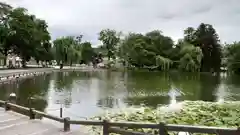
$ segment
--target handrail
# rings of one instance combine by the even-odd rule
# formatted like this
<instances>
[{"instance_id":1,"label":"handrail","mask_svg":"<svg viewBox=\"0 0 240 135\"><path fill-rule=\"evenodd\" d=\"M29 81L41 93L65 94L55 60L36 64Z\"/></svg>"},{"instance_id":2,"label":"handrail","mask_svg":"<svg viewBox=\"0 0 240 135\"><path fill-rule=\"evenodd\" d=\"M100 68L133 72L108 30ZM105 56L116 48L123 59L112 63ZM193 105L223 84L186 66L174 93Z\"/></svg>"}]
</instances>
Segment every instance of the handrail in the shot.
<instances>
[{"instance_id":1,"label":"handrail","mask_svg":"<svg viewBox=\"0 0 240 135\"><path fill-rule=\"evenodd\" d=\"M33 112L38 115L49 119L57 121L63 123L64 121L64 119L63 118L59 118L59 117L48 114L46 114L46 113L35 110Z\"/></svg>"},{"instance_id":2,"label":"handrail","mask_svg":"<svg viewBox=\"0 0 240 135\"><path fill-rule=\"evenodd\" d=\"M147 134L142 132L130 131L118 128L109 128L109 131L112 133L114 133L126 135L153 135L151 134Z\"/></svg>"},{"instance_id":3,"label":"handrail","mask_svg":"<svg viewBox=\"0 0 240 135\"><path fill-rule=\"evenodd\" d=\"M70 120L70 118L62 118L48 114L44 113L45 112L38 111L32 108L29 108L14 104L7 101L4 101L0 100L0 106L4 106L6 111L11 110L20 113L24 114L28 113L30 119L35 119L36 114L37 115L53 120L57 121L64 124L64 131L69 131L70 129L70 124L81 125L104 126L103 127L103 135L108 135L111 133L115 133L127 135L151 135L149 134L143 133L121 129L122 127L133 128L145 128L158 129L160 135L167 135L169 131L178 132L180 131L194 133L214 134L229 135L240 135L240 128L222 128L216 127L196 126L182 125L166 124L162 123L156 124L146 124L131 122L110 122L106 120L102 121L80 120L82 121L76 120Z\"/></svg>"},{"instance_id":4,"label":"handrail","mask_svg":"<svg viewBox=\"0 0 240 135\"><path fill-rule=\"evenodd\" d=\"M88 125L99 126L103 126L104 125L102 121L97 121L83 120L82 121L76 120L70 120L70 122L69 120L70 124L81 125Z\"/></svg>"}]
</instances>

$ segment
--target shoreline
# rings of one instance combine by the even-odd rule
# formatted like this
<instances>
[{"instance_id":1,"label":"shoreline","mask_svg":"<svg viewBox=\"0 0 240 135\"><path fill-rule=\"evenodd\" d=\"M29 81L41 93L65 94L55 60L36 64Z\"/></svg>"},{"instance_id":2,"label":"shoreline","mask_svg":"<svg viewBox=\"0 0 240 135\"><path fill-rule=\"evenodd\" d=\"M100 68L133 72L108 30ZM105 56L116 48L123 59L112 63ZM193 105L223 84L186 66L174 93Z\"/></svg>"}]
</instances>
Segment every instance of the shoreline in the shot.
<instances>
[{"instance_id":1,"label":"shoreline","mask_svg":"<svg viewBox=\"0 0 240 135\"><path fill-rule=\"evenodd\" d=\"M39 69L28 69L23 70L15 69L16 70L12 69L11 69L6 72L4 72L0 71L0 82L1 84L5 83L9 81L15 81L20 79L29 78L27 77L32 77L44 74L48 74L53 72L53 69L49 68L41 68Z\"/></svg>"}]
</instances>

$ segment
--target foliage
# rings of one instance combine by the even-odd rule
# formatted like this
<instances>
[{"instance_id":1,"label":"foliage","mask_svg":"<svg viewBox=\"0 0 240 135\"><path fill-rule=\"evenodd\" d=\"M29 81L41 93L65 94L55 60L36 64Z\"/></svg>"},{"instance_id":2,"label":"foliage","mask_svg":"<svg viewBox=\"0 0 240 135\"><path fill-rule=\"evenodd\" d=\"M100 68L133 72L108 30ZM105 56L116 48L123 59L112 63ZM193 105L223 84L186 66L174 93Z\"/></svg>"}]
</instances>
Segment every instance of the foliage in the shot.
<instances>
[{"instance_id":1,"label":"foliage","mask_svg":"<svg viewBox=\"0 0 240 135\"><path fill-rule=\"evenodd\" d=\"M121 51L119 57L130 64L140 68L147 67L149 68L156 67L161 70L168 70L175 64L173 63L178 63L180 69L184 69L186 71L197 71L200 69L202 56L201 50L197 47L185 42L181 42L176 45L175 46L171 38L166 36L162 35L161 31L151 31L153 32L149 32L144 35L140 34L130 33L124 40L121 45L120 50Z\"/></svg>"},{"instance_id":2,"label":"foliage","mask_svg":"<svg viewBox=\"0 0 240 135\"><path fill-rule=\"evenodd\" d=\"M200 71L202 58L203 56L202 51L199 47L195 47L192 45L187 43L183 43L181 47L180 54L181 57L180 60L179 68L187 71Z\"/></svg>"},{"instance_id":3,"label":"foliage","mask_svg":"<svg viewBox=\"0 0 240 135\"><path fill-rule=\"evenodd\" d=\"M120 45L118 55L124 62L129 64L129 66L134 66L140 68L152 68L154 67L161 70L168 70L172 68L179 68L185 71L214 71L218 72L220 68L221 64L221 59L222 55L221 53L222 49L219 43L219 39L217 34L215 30L211 25L201 23L197 29L191 27L187 28L184 32L184 39L179 41L177 44L174 44L172 39L168 36L164 36L161 31L156 30L149 32L144 35L139 33L130 33L124 40L120 42Z\"/></svg>"},{"instance_id":4,"label":"foliage","mask_svg":"<svg viewBox=\"0 0 240 135\"><path fill-rule=\"evenodd\" d=\"M95 53L92 47L90 42L85 42L81 44L82 50L81 49L82 53L82 60L86 63L90 63L88 62L92 61L92 59Z\"/></svg>"},{"instance_id":5,"label":"foliage","mask_svg":"<svg viewBox=\"0 0 240 135\"><path fill-rule=\"evenodd\" d=\"M117 45L118 44L120 40L119 36L119 32L118 34L115 30L105 29L106 30L102 30L99 34L99 40L102 41L103 44L107 51L107 55L109 60L111 59L109 58L115 58L115 56Z\"/></svg>"},{"instance_id":6,"label":"foliage","mask_svg":"<svg viewBox=\"0 0 240 135\"><path fill-rule=\"evenodd\" d=\"M54 54L58 64L60 64L62 62L63 64L67 64L67 63L71 65L74 62L79 62L80 60L81 54L80 50L81 48L79 43L78 43L76 38L72 36L66 36L68 37L63 37L55 39L53 42L54 46L53 47L55 50L55 54Z\"/></svg>"},{"instance_id":7,"label":"foliage","mask_svg":"<svg viewBox=\"0 0 240 135\"><path fill-rule=\"evenodd\" d=\"M224 49L224 53L227 61L226 60L227 66L231 71L232 71L236 73L240 73L240 42L235 42L232 44L226 45Z\"/></svg>"},{"instance_id":8,"label":"foliage","mask_svg":"<svg viewBox=\"0 0 240 135\"><path fill-rule=\"evenodd\" d=\"M240 112L239 108L240 106L239 102L227 102L222 104L209 102L197 101L186 101L180 104L184 107L178 111L167 111L167 108L163 107L159 109L154 109L145 107L137 109L134 111L123 111L115 113L108 113L102 116L97 116L91 119L98 120L108 120L112 122L128 122L151 123L157 123L164 122L168 124L172 124L193 125L210 126L225 127L238 127L240 122ZM158 134L158 130L148 129L133 129L133 130L147 133ZM96 127L92 127L93 134L101 134L102 129Z\"/></svg>"},{"instance_id":9,"label":"foliage","mask_svg":"<svg viewBox=\"0 0 240 135\"><path fill-rule=\"evenodd\" d=\"M163 50L157 50L157 47L161 48L154 43L158 42L155 40L158 38L165 38L160 34L161 33L157 31L156 33L148 33L145 35L134 33L130 33L124 40L121 45L120 49L122 52L120 57L129 63L129 65L132 65L136 67L142 68L146 66L156 66L157 60L160 65L158 57L159 59L161 56L161 52L159 52Z\"/></svg>"},{"instance_id":10,"label":"foliage","mask_svg":"<svg viewBox=\"0 0 240 135\"><path fill-rule=\"evenodd\" d=\"M212 25L208 24L201 23L198 27L197 29L190 27L185 30L184 31L184 40L196 46L199 46L202 50L203 56L204 56L201 62L201 71L205 71L207 72L212 71L212 70L217 72L220 70L221 62L221 55L222 57L221 51L221 47L219 43L219 38L215 30Z\"/></svg>"},{"instance_id":11,"label":"foliage","mask_svg":"<svg viewBox=\"0 0 240 135\"><path fill-rule=\"evenodd\" d=\"M123 34L112 29L105 29L100 31L98 39L102 42L102 46L93 49L89 42L81 43L82 35L77 37L69 36L56 39L53 43L53 48L50 42L51 37L48 31L48 26L46 22L28 13L26 9L22 8L12 8L10 5L0 2L0 51L5 57L10 53L18 55L22 57L24 63L33 57L37 61L49 61L56 59L58 63L62 62L65 64L79 63L81 61L88 64L93 58L93 56L107 56L109 60L118 57L126 67L130 67L156 69L165 71L174 68L178 68L185 71L201 71L208 72L212 71L219 72L222 64L221 60L223 56L222 51L229 52L231 49L222 48L219 42L218 34L212 25L201 23L197 28L189 27L184 31L184 37L176 45L170 37L166 36L159 30L154 30L144 34L140 33L130 33L122 39L119 37ZM224 65L226 65L235 72L240 67L236 63L239 55L229 55L228 60L229 63L224 62Z\"/></svg>"},{"instance_id":12,"label":"foliage","mask_svg":"<svg viewBox=\"0 0 240 135\"><path fill-rule=\"evenodd\" d=\"M12 53L21 56L23 64L24 66L26 61L30 60L31 57L33 57L37 60L47 61L51 60L51 54L50 50L51 46L50 42L49 42L51 38L49 33L47 29L48 28L47 23L43 20L37 18L33 15L29 14L26 9L22 8L13 8L13 9L8 6L7 7L9 8L2 8L1 6L1 9L6 9L1 12L0 34L1 38L1 42L0 43L1 45L0 52L6 56L9 54L7 53Z\"/></svg>"},{"instance_id":13,"label":"foliage","mask_svg":"<svg viewBox=\"0 0 240 135\"><path fill-rule=\"evenodd\" d=\"M87 64L88 63L93 60L92 59L92 58L94 55L95 54L90 42L81 42L81 37L77 37L70 36L66 37L62 37L57 39L53 41L54 47L53 45L55 58L56 59L58 64L61 63L68 64L72 65L72 63L80 63L80 61L82 61Z\"/></svg>"}]
</instances>

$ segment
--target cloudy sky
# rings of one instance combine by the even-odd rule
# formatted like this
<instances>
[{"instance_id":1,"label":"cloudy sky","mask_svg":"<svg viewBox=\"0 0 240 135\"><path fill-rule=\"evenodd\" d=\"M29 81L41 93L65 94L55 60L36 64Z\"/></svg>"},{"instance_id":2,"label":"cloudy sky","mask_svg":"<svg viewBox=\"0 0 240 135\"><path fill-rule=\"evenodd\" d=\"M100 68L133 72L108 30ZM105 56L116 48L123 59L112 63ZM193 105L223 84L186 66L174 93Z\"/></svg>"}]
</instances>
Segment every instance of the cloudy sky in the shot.
<instances>
[{"instance_id":1,"label":"cloudy sky","mask_svg":"<svg viewBox=\"0 0 240 135\"><path fill-rule=\"evenodd\" d=\"M170 36L175 40L183 37L183 30L188 26L197 27L202 22L212 24L217 31L221 39L221 42L232 42L237 40L240 41L240 18L240 0L0 0L1 1L6 2L15 6L19 6L27 8L30 13L34 14L39 18L45 19L48 23L51 34L53 39L62 36L83 34L85 40L89 41L95 44L99 43L97 39L100 30L106 28L111 28L126 33L131 31L136 32L145 32L157 29L161 30L166 35Z\"/></svg>"}]
</instances>

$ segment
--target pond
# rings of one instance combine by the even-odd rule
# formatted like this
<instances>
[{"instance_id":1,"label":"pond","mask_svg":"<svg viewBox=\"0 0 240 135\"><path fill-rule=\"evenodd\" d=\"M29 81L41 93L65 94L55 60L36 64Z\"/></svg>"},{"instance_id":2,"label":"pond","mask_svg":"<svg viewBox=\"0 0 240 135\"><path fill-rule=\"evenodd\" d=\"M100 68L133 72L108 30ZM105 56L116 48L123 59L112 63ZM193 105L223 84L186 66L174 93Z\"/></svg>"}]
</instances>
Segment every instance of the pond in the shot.
<instances>
[{"instance_id":1,"label":"pond","mask_svg":"<svg viewBox=\"0 0 240 135\"><path fill-rule=\"evenodd\" d=\"M229 76L223 73L219 75L206 74L202 73L186 73L172 72L168 73L158 72L149 72L137 71L121 72L99 71L90 71L82 72L55 72L50 74L9 82L0 86L0 99L6 100L11 92L15 92L18 98L17 100L17 104L28 106L32 106L38 110L45 111L51 114L58 115L59 117L59 109L62 105L64 109L64 117L68 116L74 119L81 119L85 117L91 117L102 113L106 110L116 110L120 108L127 108L133 106L144 105L152 107L156 107L159 105L166 105L175 102L179 102L187 100L193 101L198 100L217 102L228 101L233 101L240 100L240 82L239 84L240 77L235 75ZM28 97L34 97L33 101L29 104Z\"/></svg>"}]
</instances>

